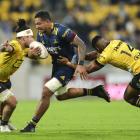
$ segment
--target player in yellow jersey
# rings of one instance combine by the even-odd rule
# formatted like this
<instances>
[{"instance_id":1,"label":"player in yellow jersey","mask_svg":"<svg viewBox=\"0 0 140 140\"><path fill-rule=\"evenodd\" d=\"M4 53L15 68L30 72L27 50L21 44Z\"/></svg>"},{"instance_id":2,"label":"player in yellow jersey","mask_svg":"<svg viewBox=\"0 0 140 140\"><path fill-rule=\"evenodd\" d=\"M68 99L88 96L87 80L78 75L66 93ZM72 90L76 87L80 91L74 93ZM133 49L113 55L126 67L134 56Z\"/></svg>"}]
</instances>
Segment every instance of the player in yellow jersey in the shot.
<instances>
[{"instance_id":1,"label":"player in yellow jersey","mask_svg":"<svg viewBox=\"0 0 140 140\"><path fill-rule=\"evenodd\" d=\"M98 70L102 68L107 64L110 64L114 66L132 73L134 76L132 80L127 87L124 94L124 99L129 103L135 106L140 107L140 64L140 51L136 49L124 42L120 40L115 40L109 41L105 39L100 36L97 36L92 39L92 44L93 48L97 50L89 53L91 58L95 59L90 64L86 66L88 74L89 73L90 73ZM73 64L69 61L69 60L63 57L59 60L62 63L74 68L77 66ZM69 96L73 96L76 97L79 92L80 94L80 90L82 90L77 88L74 90L70 92L72 93L69 93ZM64 100L68 98L66 95L67 94L64 94L59 96L60 100ZM98 52L98 55L95 53Z\"/></svg>"},{"instance_id":2,"label":"player in yellow jersey","mask_svg":"<svg viewBox=\"0 0 140 140\"><path fill-rule=\"evenodd\" d=\"M92 40L92 47L98 51L99 55L96 60L94 60L88 65L87 66L87 72L90 73L98 70L102 68L107 64L111 64L112 65L123 70L125 70L132 73L134 76L132 80L127 87L125 91L124 96L125 101L126 101L132 105L139 107L140 107L140 67L140 51L136 49L124 42L120 40L115 40L109 41L105 39L100 36L95 36Z\"/></svg>"},{"instance_id":3,"label":"player in yellow jersey","mask_svg":"<svg viewBox=\"0 0 140 140\"><path fill-rule=\"evenodd\" d=\"M1 119L0 132L9 132L11 131L8 124L10 118L13 112L16 107L17 102L16 98L10 89L11 89L11 86L10 77L20 66L24 60L25 57L36 58L40 53L40 49L38 48L34 48L29 49L29 47L30 43L34 41L33 37L33 33L31 29L27 26L25 21L24 19L20 19L18 22L18 25L16 29L16 39L2 45L0 52L0 95L1 113Z\"/></svg>"}]
</instances>

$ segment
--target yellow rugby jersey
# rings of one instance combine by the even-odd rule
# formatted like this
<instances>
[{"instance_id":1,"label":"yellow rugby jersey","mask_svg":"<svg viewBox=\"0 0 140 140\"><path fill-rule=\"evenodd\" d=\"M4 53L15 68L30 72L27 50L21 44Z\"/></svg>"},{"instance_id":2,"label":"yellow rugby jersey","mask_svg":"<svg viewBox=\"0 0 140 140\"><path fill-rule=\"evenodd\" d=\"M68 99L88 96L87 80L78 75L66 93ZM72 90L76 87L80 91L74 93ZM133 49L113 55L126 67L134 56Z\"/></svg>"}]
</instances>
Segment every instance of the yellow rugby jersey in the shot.
<instances>
[{"instance_id":1,"label":"yellow rugby jersey","mask_svg":"<svg viewBox=\"0 0 140 140\"><path fill-rule=\"evenodd\" d=\"M22 48L18 41L17 40L13 40L8 43L15 49L11 52L0 52L0 81L5 82L10 78L10 74L11 75L19 68L23 61L25 56L27 55L28 49L29 48L22 49Z\"/></svg>"},{"instance_id":2,"label":"yellow rugby jersey","mask_svg":"<svg viewBox=\"0 0 140 140\"><path fill-rule=\"evenodd\" d=\"M103 65L108 64L110 64L121 69L131 72L134 76L135 75L139 73L140 73L140 51L136 49L124 42L120 40L114 40L109 43L109 44L99 56L97 59L97 63L98 62Z\"/></svg>"}]
</instances>

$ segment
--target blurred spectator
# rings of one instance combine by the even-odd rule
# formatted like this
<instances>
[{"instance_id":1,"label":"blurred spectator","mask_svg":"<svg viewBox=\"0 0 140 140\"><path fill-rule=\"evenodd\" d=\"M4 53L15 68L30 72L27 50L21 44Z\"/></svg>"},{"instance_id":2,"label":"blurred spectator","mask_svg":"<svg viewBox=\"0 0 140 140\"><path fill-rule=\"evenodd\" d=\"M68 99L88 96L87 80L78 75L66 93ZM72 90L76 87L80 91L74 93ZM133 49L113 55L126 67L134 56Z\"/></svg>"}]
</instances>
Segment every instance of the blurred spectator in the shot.
<instances>
[{"instance_id":1,"label":"blurred spectator","mask_svg":"<svg viewBox=\"0 0 140 140\"><path fill-rule=\"evenodd\" d=\"M20 0L11 0L12 5L11 3L10 7L9 12L19 12L19 13L24 11L24 9L23 2Z\"/></svg>"}]
</instances>

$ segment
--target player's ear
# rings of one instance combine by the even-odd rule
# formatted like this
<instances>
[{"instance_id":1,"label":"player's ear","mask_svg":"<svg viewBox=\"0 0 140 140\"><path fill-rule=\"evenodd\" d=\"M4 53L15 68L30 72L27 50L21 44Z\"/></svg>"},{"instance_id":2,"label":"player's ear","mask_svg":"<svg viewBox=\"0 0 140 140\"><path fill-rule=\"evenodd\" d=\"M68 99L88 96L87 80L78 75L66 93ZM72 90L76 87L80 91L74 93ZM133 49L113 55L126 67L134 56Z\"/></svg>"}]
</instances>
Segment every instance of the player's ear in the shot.
<instances>
[{"instance_id":1,"label":"player's ear","mask_svg":"<svg viewBox=\"0 0 140 140\"><path fill-rule=\"evenodd\" d=\"M22 36L21 41L25 42L25 38L23 37Z\"/></svg>"}]
</instances>

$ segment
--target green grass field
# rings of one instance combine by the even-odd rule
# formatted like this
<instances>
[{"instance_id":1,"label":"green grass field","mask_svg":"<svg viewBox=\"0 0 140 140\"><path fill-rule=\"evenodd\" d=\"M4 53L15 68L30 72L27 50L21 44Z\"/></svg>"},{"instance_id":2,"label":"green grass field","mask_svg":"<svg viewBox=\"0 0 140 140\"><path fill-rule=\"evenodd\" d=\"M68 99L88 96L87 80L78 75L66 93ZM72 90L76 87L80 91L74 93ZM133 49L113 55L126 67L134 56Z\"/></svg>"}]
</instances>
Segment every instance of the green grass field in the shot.
<instances>
[{"instance_id":1,"label":"green grass field","mask_svg":"<svg viewBox=\"0 0 140 140\"><path fill-rule=\"evenodd\" d=\"M107 103L102 100L93 100L95 99L85 100L81 99L79 100L72 100L60 102L56 101L53 101L48 111L40 122L36 130L36 133L25 133L23 134L18 132L19 130L15 132L9 133L0 133L0 140L140 140L140 112L139 108L134 107L130 105L123 101L114 101L111 103ZM26 122L30 120L35 109L37 101L21 101L18 105L14 114L13 113L12 122L19 129L25 126Z\"/></svg>"}]
</instances>

